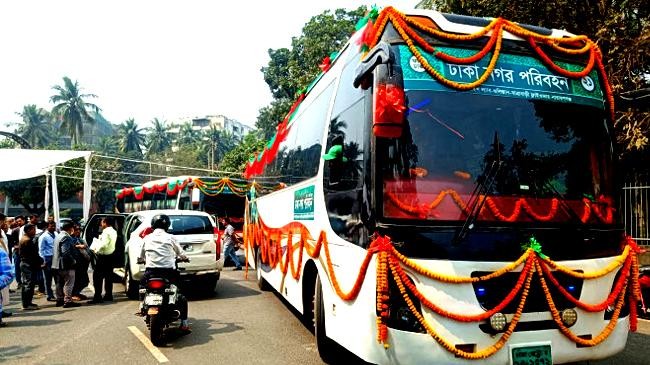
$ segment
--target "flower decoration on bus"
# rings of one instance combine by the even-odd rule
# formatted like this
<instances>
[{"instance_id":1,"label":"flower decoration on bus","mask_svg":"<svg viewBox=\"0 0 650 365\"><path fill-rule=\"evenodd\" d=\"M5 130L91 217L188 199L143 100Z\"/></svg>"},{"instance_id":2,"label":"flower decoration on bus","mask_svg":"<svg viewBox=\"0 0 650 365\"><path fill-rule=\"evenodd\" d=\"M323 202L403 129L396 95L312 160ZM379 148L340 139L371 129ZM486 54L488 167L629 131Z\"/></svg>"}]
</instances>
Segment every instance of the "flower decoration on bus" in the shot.
<instances>
[{"instance_id":1,"label":"flower decoration on bus","mask_svg":"<svg viewBox=\"0 0 650 365\"><path fill-rule=\"evenodd\" d=\"M378 43L388 22L391 23L422 67L436 80L447 87L458 90L468 90L473 89L481 85L490 78L501 53L504 31L521 38L527 41L530 47L543 63L557 74L574 79L581 79L588 75L596 66L602 78L610 114L614 121L614 102L612 90L606 75L602 58L602 54L597 44L584 35L569 37L555 37L539 34L524 28L518 24L502 18L495 18L485 27L473 34L463 34L449 33L423 23L402 13L391 7L386 7L374 19L370 16L362 22L363 28L358 29L363 32L359 42L362 51L367 51ZM429 63L422 54L421 50L430 54L443 61L456 64L472 64L492 53L488 66L480 77L473 82L465 83L456 82L446 78L434 68ZM417 32L448 42L464 42L473 41L485 37L489 37L483 48L473 55L468 57L456 57L437 50L422 37ZM576 57L587 57L587 63L581 71L572 71L559 66L545 51L542 46L550 48L554 52L563 56Z\"/></svg>"},{"instance_id":2,"label":"flower decoration on bus","mask_svg":"<svg viewBox=\"0 0 650 365\"><path fill-rule=\"evenodd\" d=\"M193 180L190 176L186 178L174 179L169 179L164 181L150 182L138 187L130 187L119 190L116 194L116 199L122 199L131 195L133 195L136 200L142 200L145 194L149 194L164 193L168 196L175 196L178 192L182 190Z\"/></svg>"},{"instance_id":3,"label":"flower decoration on bus","mask_svg":"<svg viewBox=\"0 0 650 365\"><path fill-rule=\"evenodd\" d=\"M485 201L478 216L483 220L494 220L512 223L532 220L540 222L559 221L566 219L567 209L577 212L581 222L585 224L595 219L600 222L610 224L614 221L614 208L612 198L600 195L598 199L566 200L560 202L559 198L545 199L537 198L485 196L479 196L480 201ZM410 204L406 201L418 200L409 193L386 192L386 204L384 208L388 215L394 216L390 209L395 209L408 216L423 218L434 216L441 219L440 212L435 211L447 196L451 199L461 214L469 214L467 204L459 193L453 189L447 189L439 192L435 198L429 204ZM558 209L560 204L564 204L566 209Z\"/></svg>"},{"instance_id":4,"label":"flower decoration on bus","mask_svg":"<svg viewBox=\"0 0 650 365\"><path fill-rule=\"evenodd\" d=\"M350 301L356 299L365 281L368 268L375 256L376 274L376 305L377 341L387 349L390 344L390 329L387 323L392 295L403 298L412 314L431 337L442 347L456 356L465 359L483 359L492 356L503 348L516 329L522 317L533 278L537 277L553 320L559 331L570 340L579 345L589 347L596 346L606 340L615 329L627 299L630 317L629 324L631 330L636 331L637 325L636 308L640 295L638 279L638 254L640 250L636 243L629 237L625 239L623 253L612 259L606 267L592 271L573 270L554 261L542 252L542 244L533 237L521 245L524 252L518 259L486 275L466 277L433 271L410 259L398 251L388 236L376 235L369 248L351 288L346 291L340 285L330 254L326 233L321 231L317 238L311 235L308 228L299 222L293 222L283 227L273 228L266 225L258 214L253 220L249 213L245 216L244 238L247 260L250 251L259 250L261 262L281 271L283 283L289 273L294 280L300 280L304 252L312 258L324 261L328 277L337 296L343 300ZM406 269L428 279L450 284L460 284L485 283L509 273L519 273L517 281L508 294L494 307L473 313L460 313L451 308L446 309L427 297L407 275ZM512 303L519 296L514 314L494 344L473 352L458 348L436 330L435 325L429 322L423 313L425 309L445 318L461 322L477 322L486 321ZM575 334L566 323L556 305L556 299L551 292L551 286L563 297L582 310L593 313L611 309L611 317L602 331L590 340ZM620 272L609 295L600 302L594 304L579 300L573 295L571 287L565 288L556 277L556 272L581 280L589 280L601 278L617 270ZM391 292L388 280L394 280L398 292ZM280 243L286 238L286 246ZM416 307L415 300L421 304Z\"/></svg>"}]
</instances>

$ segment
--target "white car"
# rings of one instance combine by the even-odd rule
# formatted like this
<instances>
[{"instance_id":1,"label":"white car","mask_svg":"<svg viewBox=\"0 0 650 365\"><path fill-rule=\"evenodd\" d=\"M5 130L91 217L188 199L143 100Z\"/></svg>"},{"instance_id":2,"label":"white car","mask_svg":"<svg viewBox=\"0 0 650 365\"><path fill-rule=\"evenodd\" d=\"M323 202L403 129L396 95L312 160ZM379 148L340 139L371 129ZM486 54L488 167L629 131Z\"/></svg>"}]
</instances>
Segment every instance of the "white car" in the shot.
<instances>
[{"instance_id":1,"label":"white car","mask_svg":"<svg viewBox=\"0 0 650 365\"><path fill-rule=\"evenodd\" d=\"M217 229L214 220L206 213L198 211L182 210L150 210L131 213L127 215L113 214L97 214L92 216L84 231L84 236L89 244L98 235L100 219L107 216L113 217L118 235L115 254L115 273L122 277L125 285L127 296L132 299L138 299L139 281L144 272L144 265L137 263L137 259L140 254L145 233L151 230L151 219L158 214L165 214L170 217L171 225L168 232L173 234L190 259L190 263L178 263L182 281L200 281L206 293L213 293L217 283L224 263L224 259Z\"/></svg>"}]
</instances>

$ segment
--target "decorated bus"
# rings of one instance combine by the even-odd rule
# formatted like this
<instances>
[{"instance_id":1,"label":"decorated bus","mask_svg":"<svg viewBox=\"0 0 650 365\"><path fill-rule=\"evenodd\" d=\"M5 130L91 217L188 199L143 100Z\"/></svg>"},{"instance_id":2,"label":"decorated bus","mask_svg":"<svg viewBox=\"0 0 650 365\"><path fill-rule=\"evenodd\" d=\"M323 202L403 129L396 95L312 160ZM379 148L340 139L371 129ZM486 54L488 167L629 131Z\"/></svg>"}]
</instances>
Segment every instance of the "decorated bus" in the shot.
<instances>
[{"instance_id":1,"label":"decorated bus","mask_svg":"<svg viewBox=\"0 0 650 365\"><path fill-rule=\"evenodd\" d=\"M122 188L116 191L116 200L115 207L117 213L130 213L144 210L167 209L196 210L204 211L212 215L216 218L223 217L229 217L237 232L241 233L246 200L251 189L264 192L270 191L279 187L256 183L250 183L245 180L227 177L220 178L210 177L177 176L147 182L140 186ZM219 227L221 231L224 227Z\"/></svg>"},{"instance_id":2,"label":"decorated bus","mask_svg":"<svg viewBox=\"0 0 650 365\"><path fill-rule=\"evenodd\" d=\"M265 149L248 161L246 177L275 178L285 188L267 193L252 190L245 217L246 256L262 288L273 288L313 326L318 350L326 362L336 362L342 347L370 363L444 363L537 364L563 363L608 357L624 349L629 330L636 330L638 246L625 236L615 206L617 183L613 170L612 122L615 107L598 46L585 36L519 24L503 19L474 18L420 10L404 13L390 7L369 12L343 50L324 59L320 76L302 92Z\"/></svg>"}]
</instances>

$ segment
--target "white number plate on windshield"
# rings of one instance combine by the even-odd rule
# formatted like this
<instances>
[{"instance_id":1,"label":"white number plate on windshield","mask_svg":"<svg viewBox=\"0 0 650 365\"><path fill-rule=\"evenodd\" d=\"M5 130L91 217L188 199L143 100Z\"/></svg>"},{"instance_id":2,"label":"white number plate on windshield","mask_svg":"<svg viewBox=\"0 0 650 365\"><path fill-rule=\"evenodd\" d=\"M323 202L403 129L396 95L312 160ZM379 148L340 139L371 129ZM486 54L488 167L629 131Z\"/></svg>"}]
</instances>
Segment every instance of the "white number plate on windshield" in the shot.
<instances>
[{"instance_id":1,"label":"white number plate on windshield","mask_svg":"<svg viewBox=\"0 0 650 365\"><path fill-rule=\"evenodd\" d=\"M145 298L145 304L148 305L158 305L162 304L163 300L163 296L158 294L148 294Z\"/></svg>"}]
</instances>

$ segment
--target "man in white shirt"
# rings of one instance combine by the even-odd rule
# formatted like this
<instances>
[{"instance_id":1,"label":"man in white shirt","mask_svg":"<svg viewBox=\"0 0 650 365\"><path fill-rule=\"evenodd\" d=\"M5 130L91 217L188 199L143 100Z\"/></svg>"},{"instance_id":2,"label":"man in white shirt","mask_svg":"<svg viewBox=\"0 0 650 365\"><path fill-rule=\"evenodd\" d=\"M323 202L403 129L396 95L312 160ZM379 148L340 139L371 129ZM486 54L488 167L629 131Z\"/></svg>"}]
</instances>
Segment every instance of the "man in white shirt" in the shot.
<instances>
[{"instance_id":1,"label":"man in white shirt","mask_svg":"<svg viewBox=\"0 0 650 365\"><path fill-rule=\"evenodd\" d=\"M113 285L112 280L113 263L112 256L114 252L117 238L117 231L112 227L113 223L112 217L103 217L100 222L102 230L101 235L92 242L90 249L96 254L97 258L93 273L93 284L95 292L93 299L87 302L89 304L97 304L105 301L112 302L113 300L112 289ZM104 295L102 298L102 285L104 288Z\"/></svg>"},{"instance_id":2,"label":"man in white shirt","mask_svg":"<svg viewBox=\"0 0 650 365\"><path fill-rule=\"evenodd\" d=\"M149 279L154 277L167 279L172 283L178 286L179 282L179 274L176 268L176 256L183 260L187 260L185 253L172 234L166 232L171 224L170 218L166 215L160 214L153 217L151 225L153 232L144 237L144 241L138 262L145 262L145 270L141 282L144 287ZM180 314L181 324L180 329L189 333L187 300L179 292L177 300L177 304Z\"/></svg>"}]
</instances>

